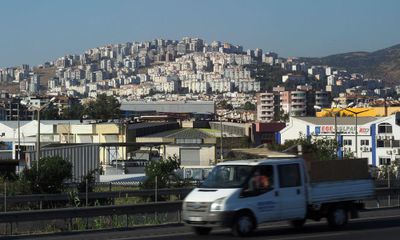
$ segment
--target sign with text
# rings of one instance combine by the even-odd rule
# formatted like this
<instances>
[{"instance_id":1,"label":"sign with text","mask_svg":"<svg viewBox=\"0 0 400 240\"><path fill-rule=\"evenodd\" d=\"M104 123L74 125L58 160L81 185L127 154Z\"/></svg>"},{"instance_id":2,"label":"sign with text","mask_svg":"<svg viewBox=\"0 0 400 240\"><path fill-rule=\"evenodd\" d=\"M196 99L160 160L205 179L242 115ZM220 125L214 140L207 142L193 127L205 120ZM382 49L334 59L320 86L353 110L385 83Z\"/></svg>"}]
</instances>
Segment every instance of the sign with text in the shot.
<instances>
[{"instance_id":1,"label":"sign with text","mask_svg":"<svg viewBox=\"0 0 400 240\"><path fill-rule=\"evenodd\" d=\"M315 134L318 135L331 135L335 134L335 126L333 125L323 125L319 126L315 126ZM338 126L337 127L337 133L340 134L344 134L355 135L355 131L356 127L353 125L340 125ZM370 135L370 127L358 126L357 133L359 135Z\"/></svg>"}]
</instances>

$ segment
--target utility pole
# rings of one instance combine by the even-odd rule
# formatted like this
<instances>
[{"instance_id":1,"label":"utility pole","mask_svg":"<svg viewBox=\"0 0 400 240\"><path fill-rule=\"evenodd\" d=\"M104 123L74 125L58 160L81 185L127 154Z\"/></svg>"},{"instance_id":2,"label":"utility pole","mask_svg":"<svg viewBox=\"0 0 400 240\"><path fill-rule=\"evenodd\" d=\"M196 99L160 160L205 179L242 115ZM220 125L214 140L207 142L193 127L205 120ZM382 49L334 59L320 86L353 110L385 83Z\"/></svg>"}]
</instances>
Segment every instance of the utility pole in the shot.
<instances>
[{"instance_id":1,"label":"utility pole","mask_svg":"<svg viewBox=\"0 0 400 240\"><path fill-rule=\"evenodd\" d=\"M220 161L223 162L223 129L222 120L222 116L219 116L220 124Z\"/></svg>"},{"instance_id":2,"label":"utility pole","mask_svg":"<svg viewBox=\"0 0 400 240\"><path fill-rule=\"evenodd\" d=\"M20 102L18 102L17 117L18 127L17 125L18 129L18 147L17 152L18 150L17 154L18 152L17 157L19 162L21 159L21 147L20 130Z\"/></svg>"},{"instance_id":3,"label":"utility pole","mask_svg":"<svg viewBox=\"0 0 400 240\"><path fill-rule=\"evenodd\" d=\"M37 146L36 153L36 160L37 164L36 167L37 173L39 172L39 168L40 152L40 109L38 109L37 112L37 125L38 123L37 129L36 148Z\"/></svg>"},{"instance_id":4,"label":"utility pole","mask_svg":"<svg viewBox=\"0 0 400 240\"><path fill-rule=\"evenodd\" d=\"M354 157L358 158L358 114L359 114L369 111L369 109L368 109L361 111L357 112L349 109L347 108L344 109L354 114L355 116L355 140L356 156Z\"/></svg>"}]
</instances>

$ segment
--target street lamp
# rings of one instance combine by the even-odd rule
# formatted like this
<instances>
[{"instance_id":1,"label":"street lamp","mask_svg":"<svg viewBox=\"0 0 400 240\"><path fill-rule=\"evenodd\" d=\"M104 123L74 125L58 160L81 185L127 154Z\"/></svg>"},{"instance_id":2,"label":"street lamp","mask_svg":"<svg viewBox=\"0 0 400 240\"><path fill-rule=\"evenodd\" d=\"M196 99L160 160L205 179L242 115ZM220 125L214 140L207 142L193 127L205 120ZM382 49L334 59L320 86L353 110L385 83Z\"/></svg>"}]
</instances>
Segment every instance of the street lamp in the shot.
<instances>
[{"instance_id":1,"label":"street lamp","mask_svg":"<svg viewBox=\"0 0 400 240\"><path fill-rule=\"evenodd\" d=\"M37 113L37 127L36 146L36 157L37 165L36 167L38 172L40 156L40 112L46 108L53 102L57 99L54 97L50 99L50 101L42 106L35 106L28 100L21 100L20 104L27 106L29 111L36 111Z\"/></svg>"},{"instance_id":2,"label":"street lamp","mask_svg":"<svg viewBox=\"0 0 400 240\"><path fill-rule=\"evenodd\" d=\"M358 156L358 114L360 114L369 111L369 109L363 110L358 112L348 109L350 108L345 108L345 110L350 112L354 114L355 116L355 141L356 155L356 159ZM352 103L349 104L348 107L351 107L355 105L353 101Z\"/></svg>"},{"instance_id":3,"label":"street lamp","mask_svg":"<svg viewBox=\"0 0 400 240\"><path fill-rule=\"evenodd\" d=\"M339 144L337 128L337 115L343 110L347 110L347 108L352 106L355 103L351 103L344 107L340 107L338 111L336 111L333 109L330 110L329 113L334 115L334 123L336 147L336 155L338 155ZM321 110L327 111L324 109L322 109L322 107L316 105L315 104L314 109L318 111L323 111ZM334 108L337 108L338 104L336 101L336 107Z\"/></svg>"},{"instance_id":4,"label":"street lamp","mask_svg":"<svg viewBox=\"0 0 400 240\"><path fill-rule=\"evenodd\" d=\"M21 101L18 102L17 115L17 120L18 136L18 147L17 152L18 150L17 154L18 160L18 172L20 172L20 168L21 154L21 146L20 129L20 109Z\"/></svg>"},{"instance_id":5,"label":"street lamp","mask_svg":"<svg viewBox=\"0 0 400 240\"><path fill-rule=\"evenodd\" d=\"M232 112L227 112L223 114L221 114L215 113L216 116L218 116L220 124L220 161L223 162L223 130L222 117ZM234 112L236 112L235 110Z\"/></svg>"},{"instance_id":6,"label":"street lamp","mask_svg":"<svg viewBox=\"0 0 400 240\"><path fill-rule=\"evenodd\" d=\"M339 146L338 142L337 125L337 114L341 111L334 112L334 110L333 110L329 111L329 112L334 115L334 129L335 137L336 151L336 155L338 155L338 150ZM314 109L318 111L322 111L322 107L316 105L315 104Z\"/></svg>"}]
</instances>

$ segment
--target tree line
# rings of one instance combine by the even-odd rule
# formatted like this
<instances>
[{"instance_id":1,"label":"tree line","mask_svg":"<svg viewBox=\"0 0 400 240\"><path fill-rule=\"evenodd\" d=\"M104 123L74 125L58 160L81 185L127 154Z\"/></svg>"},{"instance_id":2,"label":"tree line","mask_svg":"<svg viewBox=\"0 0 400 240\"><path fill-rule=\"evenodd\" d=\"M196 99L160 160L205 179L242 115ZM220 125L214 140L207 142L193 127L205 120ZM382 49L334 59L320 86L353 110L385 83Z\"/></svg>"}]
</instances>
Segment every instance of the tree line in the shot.
<instances>
[{"instance_id":1,"label":"tree line","mask_svg":"<svg viewBox=\"0 0 400 240\"><path fill-rule=\"evenodd\" d=\"M50 104L41 114L41 119L48 120L62 120L95 119L105 121L112 119L116 119L120 118L120 109L121 103L113 96L108 96L105 94L99 94L95 100L92 100L82 104L81 102L76 102L69 104L66 108L61 109L55 104Z\"/></svg>"}]
</instances>

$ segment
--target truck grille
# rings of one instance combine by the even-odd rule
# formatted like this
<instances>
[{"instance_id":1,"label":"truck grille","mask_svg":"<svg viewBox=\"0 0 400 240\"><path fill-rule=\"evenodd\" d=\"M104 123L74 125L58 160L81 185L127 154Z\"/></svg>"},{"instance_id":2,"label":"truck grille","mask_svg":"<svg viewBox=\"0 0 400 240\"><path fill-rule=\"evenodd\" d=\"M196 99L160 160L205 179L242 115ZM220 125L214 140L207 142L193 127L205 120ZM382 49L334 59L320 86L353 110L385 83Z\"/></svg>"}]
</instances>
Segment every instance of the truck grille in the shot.
<instances>
[{"instance_id":1,"label":"truck grille","mask_svg":"<svg viewBox=\"0 0 400 240\"><path fill-rule=\"evenodd\" d=\"M186 205L186 209L187 211L196 212L205 212L207 211L209 207L209 203L205 202L187 202Z\"/></svg>"}]
</instances>

